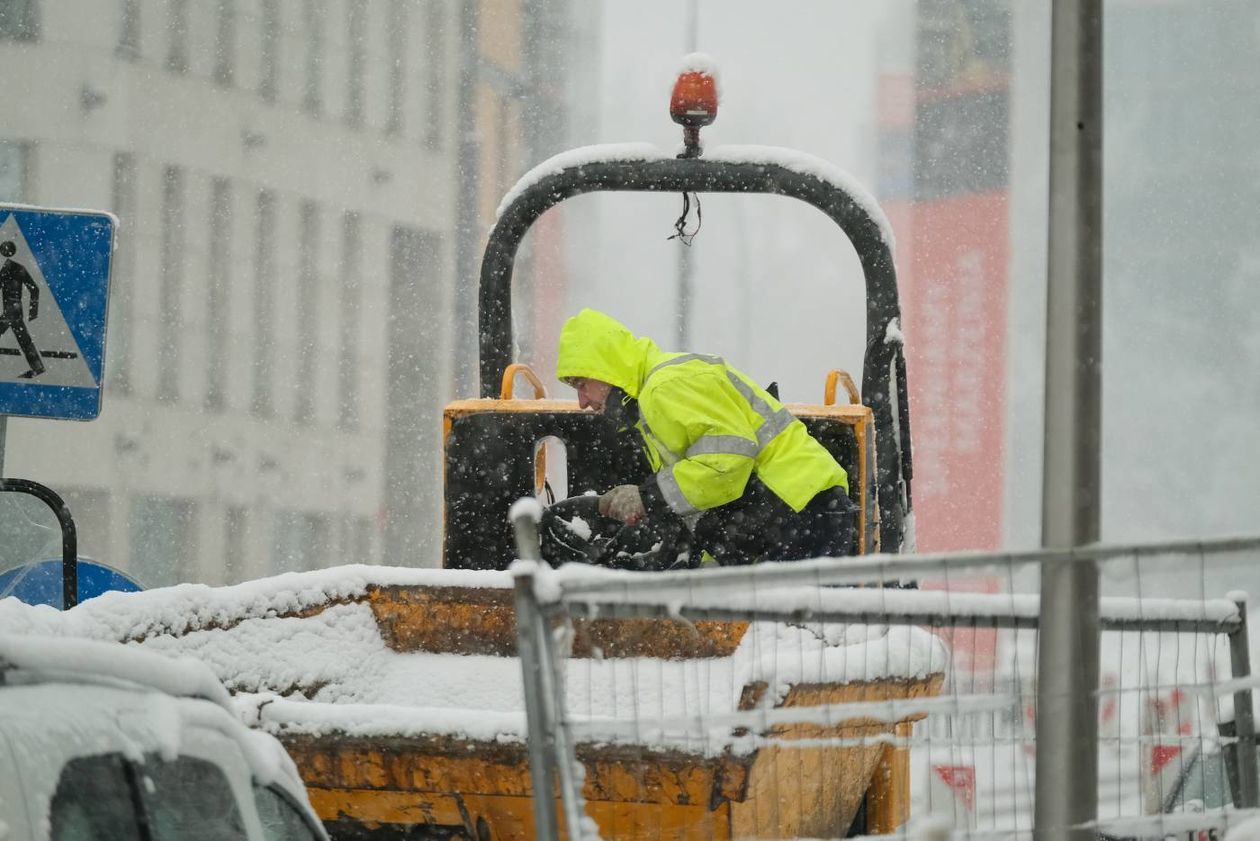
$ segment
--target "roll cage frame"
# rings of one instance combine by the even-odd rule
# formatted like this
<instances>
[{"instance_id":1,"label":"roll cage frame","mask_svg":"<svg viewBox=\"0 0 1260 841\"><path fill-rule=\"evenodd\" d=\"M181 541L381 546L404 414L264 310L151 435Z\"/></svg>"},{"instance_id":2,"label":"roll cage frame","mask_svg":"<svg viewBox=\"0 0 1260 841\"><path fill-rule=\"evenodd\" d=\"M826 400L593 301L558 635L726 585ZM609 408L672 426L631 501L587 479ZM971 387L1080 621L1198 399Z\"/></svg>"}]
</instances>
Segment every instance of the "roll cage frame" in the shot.
<instances>
[{"instance_id":1,"label":"roll cage frame","mask_svg":"<svg viewBox=\"0 0 1260 841\"><path fill-rule=\"evenodd\" d=\"M841 228L855 249L864 273L866 292L866 336L862 384L862 402L872 410L876 434L876 472L882 552L900 552L906 537L906 519L911 510L912 461L906 367L900 329L900 308L892 250L879 223L851 191L833 181L771 161L727 161L695 157L653 160L609 159L570 164L529 181L503 205L485 247L479 285L480 396L497 398L505 369L512 363L512 278L516 256L525 234L544 212L568 198L592 192L617 191L697 193L772 194L798 199L820 210Z\"/></svg>"}]
</instances>

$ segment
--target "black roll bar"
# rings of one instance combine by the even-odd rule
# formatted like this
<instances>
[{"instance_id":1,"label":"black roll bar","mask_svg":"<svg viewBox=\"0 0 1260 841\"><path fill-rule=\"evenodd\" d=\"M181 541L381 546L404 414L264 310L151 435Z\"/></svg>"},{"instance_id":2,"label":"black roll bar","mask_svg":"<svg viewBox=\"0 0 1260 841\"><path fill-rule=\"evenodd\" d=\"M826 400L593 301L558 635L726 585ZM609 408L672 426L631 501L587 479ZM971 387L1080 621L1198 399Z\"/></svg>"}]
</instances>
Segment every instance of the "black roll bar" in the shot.
<instances>
[{"instance_id":1,"label":"black roll bar","mask_svg":"<svg viewBox=\"0 0 1260 841\"><path fill-rule=\"evenodd\" d=\"M0 492L12 492L23 493L36 497L45 503L52 511L59 523L62 535L63 609L68 610L77 604L78 587L77 582L77 536L76 527L72 517L62 498L50 488L34 481L14 478L0 478Z\"/></svg>"},{"instance_id":2,"label":"black roll bar","mask_svg":"<svg viewBox=\"0 0 1260 841\"><path fill-rule=\"evenodd\" d=\"M511 283L517 251L530 226L548 209L573 196L600 191L763 193L797 198L821 210L843 230L856 250L864 272L867 301L866 338L862 389L863 401L873 412L876 430L877 474L882 551L895 553L902 547L905 515L910 511L911 457L908 394L902 342L888 328L901 316L892 250L881 228L862 203L840 186L811 173L799 172L774 162L742 162L692 158L648 160L605 160L571 165L537 179L521 190L501 212L487 242L482 265L479 294L480 382L482 398L497 398L504 369L512 362Z\"/></svg>"}]
</instances>

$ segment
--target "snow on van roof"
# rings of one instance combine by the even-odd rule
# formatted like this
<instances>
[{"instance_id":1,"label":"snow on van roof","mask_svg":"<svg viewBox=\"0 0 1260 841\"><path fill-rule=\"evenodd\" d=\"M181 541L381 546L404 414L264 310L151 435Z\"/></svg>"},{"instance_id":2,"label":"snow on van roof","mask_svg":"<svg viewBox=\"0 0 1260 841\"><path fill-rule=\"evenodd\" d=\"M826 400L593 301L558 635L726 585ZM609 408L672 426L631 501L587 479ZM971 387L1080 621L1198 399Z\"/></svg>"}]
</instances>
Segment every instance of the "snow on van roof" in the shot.
<instances>
[{"instance_id":1,"label":"snow on van roof","mask_svg":"<svg viewBox=\"0 0 1260 841\"><path fill-rule=\"evenodd\" d=\"M892 226L876 199L857 179L836 165L809 153L782 147L754 145L726 145L705 149L703 160L735 163L772 164L797 173L812 176L845 192L869 215L879 228L883 240L891 250L896 246ZM505 195L496 212L499 219L520 195L544 179L566 170L597 163L640 162L671 160L677 157L649 143L594 144L571 149L550 157L527 172Z\"/></svg>"},{"instance_id":2,"label":"snow on van roof","mask_svg":"<svg viewBox=\"0 0 1260 841\"><path fill-rule=\"evenodd\" d=\"M276 734L439 735L494 741L524 741L525 728L519 660L510 657L394 651L387 645L366 594L371 586L412 585L442 587L510 588L509 573L346 566L326 570L288 574L226 587L183 585L129 594L105 594L64 613L7 599L0 602L0 630L129 641L146 652L199 660L233 692L236 711L248 722ZM764 703L773 704L794 684L930 676L945 671L948 655L942 642L921 628L752 624L732 656L690 660L574 658L568 661L567 685L569 713L596 725L635 714L641 718L728 713L736 709L746 685L763 682L768 686ZM691 734L682 739L689 748L716 751L731 744L729 726L724 737L696 745ZM658 732L653 743L679 744L669 732Z\"/></svg>"},{"instance_id":3,"label":"snow on van roof","mask_svg":"<svg viewBox=\"0 0 1260 841\"><path fill-rule=\"evenodd\" d=\"M135 750L152 750L169 757L179 752L180 732L161 716L154 717L161 698L169 702L169 710L186 722L213 729L236 741L255 778L264 784L282 783L293 793L300 791L300 777L290 757L273 736L244 728L235 705L216 673L206 664L191 656L167 657L137 646L97 640L0 632L0 676L17 695L0 694L0 700L10 701L4 716L11 719L26 708L39 717L41 732L60 720L71 730L93 735L92 726L126 728ZM112 715L93 726L90 711L78 689L67 692L66 684L97 684L90 710L109 709L127 696L111 696L109 690L140 690L142 698L131 703L143 704L147 716L117 720Z\"/></svg>"},{"instance_id":4,"label":"snow on van roof","mask_svg":"<svg viewBox=\"0 0 1260 841\"><path fill-rule=\"evenodd\" d=\"M230 707L229 696L216 676L206 665L192 658L184 657L174 660L132 647L94 640L0 634L0 670L16 669L50 675L88 675L152 688L171 695L197 697L213 701L226 708Z\"/></svg>"}]
</instances>

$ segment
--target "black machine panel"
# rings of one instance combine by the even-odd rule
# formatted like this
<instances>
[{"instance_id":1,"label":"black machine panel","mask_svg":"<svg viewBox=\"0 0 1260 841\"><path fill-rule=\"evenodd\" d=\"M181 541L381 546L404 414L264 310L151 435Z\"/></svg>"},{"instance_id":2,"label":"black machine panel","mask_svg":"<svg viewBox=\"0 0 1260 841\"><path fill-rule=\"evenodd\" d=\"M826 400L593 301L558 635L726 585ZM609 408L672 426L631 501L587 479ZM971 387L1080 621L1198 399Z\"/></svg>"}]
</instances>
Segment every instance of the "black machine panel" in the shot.
<instances>
[{"instance_id":1,"label":"black machine panel","mask_svg":"<svg viewBox=\"0 0 1260 841\"><path fill-rule=\"evenodd\" d=\"M618 433L610 420L596 414L567 412L499 412L489 411L455 417L446 442L446 524L444 565L448 568L503 569L516 557L512 531L506 517L512 504L521 497L534 495L535 444L550 435L565 443L569 493L580 493L588 489L602 492L617 484L642 482L648 477L648 465L635 443L635 434Z\"/></svg>"},{"instance_id":2,"label":"black machine panel","mask_svg":"<svg viewBox=\"0 0 1260 841\"><path fill-rule=\"evenodd\" d=\"M576 494L591 490L602 492L620 483L641 483L650 475L646 459L640 452L637 433L618 433L611 420L591 413L536 411L487 411L455 416L445 445L445 568L505 569L516 556L512 530L506 515L514 502L535 492L535 452L538 441L551 435L566 444L568 492ZM860 458L857 438L851 425L830 417L803 417L806 426L851 475L850 495L858 502L860 491L856 480Z\"/></svg>"}]
</instances>

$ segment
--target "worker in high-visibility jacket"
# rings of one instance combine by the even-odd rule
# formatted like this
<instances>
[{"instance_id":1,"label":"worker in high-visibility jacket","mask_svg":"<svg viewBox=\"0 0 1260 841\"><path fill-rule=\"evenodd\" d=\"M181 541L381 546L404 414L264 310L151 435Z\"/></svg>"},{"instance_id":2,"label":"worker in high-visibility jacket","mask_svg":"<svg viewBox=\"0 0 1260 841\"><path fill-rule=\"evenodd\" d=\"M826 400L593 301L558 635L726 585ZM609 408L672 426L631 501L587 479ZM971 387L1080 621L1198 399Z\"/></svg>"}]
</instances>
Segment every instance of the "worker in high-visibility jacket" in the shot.
<instances>
[{"instance_id":1,"label":"worker in high-visibility jacket","mask_svg":"<svg viewBox=\"0 0 1260 841\"><path fill-rule=\"evenodd\" d=\"M630 526L685 522L689 536L688 565L696 565L705 551L722 565L850 554L853 550L857 508L849 498L847 472L781 403L749 377L715 356L662 351L651 339L634 336L628 328L604 313L585 308L564 323L558 344L557 377L576 388L580 406L612 417L622 429L636 429L653 475L640 485L619 485L601 494L598 512Z\"/></svg>"}]
</instances>

